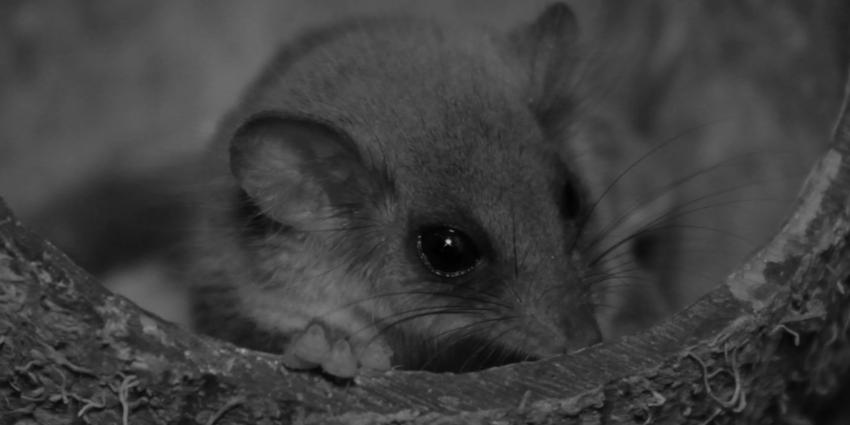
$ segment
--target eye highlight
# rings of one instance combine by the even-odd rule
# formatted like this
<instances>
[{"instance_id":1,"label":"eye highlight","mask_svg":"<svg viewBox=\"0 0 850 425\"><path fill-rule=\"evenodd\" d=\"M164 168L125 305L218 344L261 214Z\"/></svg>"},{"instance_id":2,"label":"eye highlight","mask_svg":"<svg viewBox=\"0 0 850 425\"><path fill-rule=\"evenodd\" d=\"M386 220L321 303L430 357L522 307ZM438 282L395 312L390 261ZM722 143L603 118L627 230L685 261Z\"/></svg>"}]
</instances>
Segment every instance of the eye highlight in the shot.
<instances>
[{"instance_id":1,"label":"eye highlight","mask_svg":"<svg viewBox=\"0 0 850 425\"><path fill-rule=\"evenodd\" d=\"M479 263L481 259L480 251L470 236L459 230L450 226L439 225L435 226L428 226L420 228L416 236L416 244L419 257L423 264L434 274L440 277L447 278L459 277L472 271Z\"/></svg>"}]
</instances>

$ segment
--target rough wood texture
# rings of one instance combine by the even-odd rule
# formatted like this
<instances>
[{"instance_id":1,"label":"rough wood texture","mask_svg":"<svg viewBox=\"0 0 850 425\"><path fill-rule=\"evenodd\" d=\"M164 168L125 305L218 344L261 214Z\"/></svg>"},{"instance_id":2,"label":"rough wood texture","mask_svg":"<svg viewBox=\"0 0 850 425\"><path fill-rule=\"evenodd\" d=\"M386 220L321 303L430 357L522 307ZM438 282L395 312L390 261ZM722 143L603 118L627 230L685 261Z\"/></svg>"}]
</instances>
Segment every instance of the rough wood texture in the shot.
<instances>
[{"instance_id":1,"label":"rough wood texture","mask_svg":"<svg viewBox=\"0 0 850 425\"><path fill-rule=\"evenodd\" d=\"M838 413L850 362L850 311L847 294L850 286L850 120L845 102L833 146L811 173L795 213L774 240L716 290L685 311L643 334L548 361L520 364L464 375L395 372L362 378L350 383L331 383L316 375L285 371L274 356L249 351L185 332L148 314L102 288L52 246L26 230L1 203L0 207L0 423L168 424L173 423L229 424L280 423L650 423L740 423L796 423L821 422Z\"/></svg>"}]
</instances>

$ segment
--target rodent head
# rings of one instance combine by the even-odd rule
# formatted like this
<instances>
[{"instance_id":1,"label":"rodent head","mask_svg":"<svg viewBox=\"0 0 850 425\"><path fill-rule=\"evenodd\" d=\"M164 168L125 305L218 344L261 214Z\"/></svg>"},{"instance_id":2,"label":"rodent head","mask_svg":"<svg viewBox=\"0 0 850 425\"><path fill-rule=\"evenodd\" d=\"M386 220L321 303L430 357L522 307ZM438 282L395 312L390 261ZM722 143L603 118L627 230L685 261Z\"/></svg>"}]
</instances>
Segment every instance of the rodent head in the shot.
<instances>
[{"instance_id":1,"label":"rodent head","mask_svg":"<svg viewBox=\"0 0 850 425\"><path fill-rule=\"evenodd\" d=\"M239 307L263 327L290 333L317 319L361 341L383 337L395 352L394 363L406 368L463 371L524 359L548 356L584 347L600 339L588 276L590 269L580 239L591 201L583 182L576 174L563 140L569 132L573 100L570 90L575 33L572 15L564 5L554 5L536 21L503 37L416 20L362 22L312 34L284 51L225 124L218 153L220 167L228 166L235 179L227 193L232 207L217 228L229 224L233 231L218 239L220 245L240 245L239 255L219 245L221 274L236 282Z\"/></svg>"}]
</instances>

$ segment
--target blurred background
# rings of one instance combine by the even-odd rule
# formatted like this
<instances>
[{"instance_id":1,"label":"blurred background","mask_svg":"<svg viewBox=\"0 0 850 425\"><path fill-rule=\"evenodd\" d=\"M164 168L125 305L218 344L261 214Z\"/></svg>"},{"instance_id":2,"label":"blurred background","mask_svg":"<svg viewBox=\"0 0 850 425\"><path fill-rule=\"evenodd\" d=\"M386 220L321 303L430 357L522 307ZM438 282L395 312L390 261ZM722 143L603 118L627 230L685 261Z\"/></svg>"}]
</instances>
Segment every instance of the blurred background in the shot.
<instances>
[{"instance_id":1,"label":"blurred background","mask_svg":"<svg viewBox=\"0 0 850 425\"><path fill-rule=\"evenodd\" d=\"M11 0L0 2L0 194L24 222L31 224L88 268L146 307L176 321L185 323L179 286L157 260L130 262L136 255L169 239L180 225L159 224L183 219L165 199L172 173L184 170L183 159L195 156L214 133L217 122L280 43L302 29L344 17L381 14L412 14L459 20L504 29L530 20L550 1L482 0L254 0L237 2L222 0ZM700 280L675 289L680 305L693 299L774 231L794 198L800 179L826 143L841 94L842 72L846 65L847 9L843 0L795 1L738 0L700 1L655 0L572 1L586 42L599 60L608 96L653 106L642 130L651 142L686 136L695 141L665 153L674 176L708 168L745 153L764 152L723 168L694 183L694 197L743 181L756 182L734 193L737 203L713 199L714 208L688 213L689 224L723 230L700 238L693 255L680 259L689 283L699 270ZM117 231L123 222L149 225L145 232L126 236ZM160 198L142 207L114 201L115 197Z\"/></svg>"}]
</instances>

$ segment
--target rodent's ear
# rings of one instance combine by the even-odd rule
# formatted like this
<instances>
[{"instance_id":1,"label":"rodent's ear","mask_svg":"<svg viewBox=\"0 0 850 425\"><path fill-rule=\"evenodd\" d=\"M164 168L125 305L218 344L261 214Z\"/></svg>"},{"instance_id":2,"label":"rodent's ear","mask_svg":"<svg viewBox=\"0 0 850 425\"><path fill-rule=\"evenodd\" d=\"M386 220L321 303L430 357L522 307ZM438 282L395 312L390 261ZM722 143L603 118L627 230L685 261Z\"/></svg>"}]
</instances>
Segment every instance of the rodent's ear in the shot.
<instances>
[{"instance_id":1,"label":"rodent's ear","mask_svg":"<svg viewBox=\"0 0 850 425\"><path fill-rule=\"evenodd\" d=\"M376 186L374 180L363 163L353 142L346 136L323 124L307 120L276 117L261 117L250 120L237 131L230 144L230 167L239 184L263 214L283 224L299 228L312 228L332 218L343 218L346 211L357 210L374 195Z\"/></svg>"},{"instance_id":2,"label":"rodent's ear","mask_svg":"<svg viewBox=\"0 0 850 425\"><path fill-rule=\"evenodd\" d=\"M570 7L563 3L555 3L548 6L532 23L521 26L509 34L509 45L514 54L526 69L529 79L527 89L531 107L545 127L550 122L560 121L560 117L572 107L572 100L567 97L578 55L576 51L579 33L577 20Z\"/></svg>"}]
</instances>

